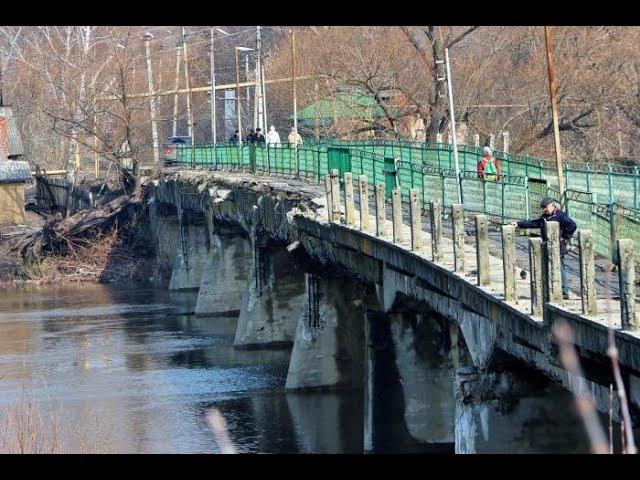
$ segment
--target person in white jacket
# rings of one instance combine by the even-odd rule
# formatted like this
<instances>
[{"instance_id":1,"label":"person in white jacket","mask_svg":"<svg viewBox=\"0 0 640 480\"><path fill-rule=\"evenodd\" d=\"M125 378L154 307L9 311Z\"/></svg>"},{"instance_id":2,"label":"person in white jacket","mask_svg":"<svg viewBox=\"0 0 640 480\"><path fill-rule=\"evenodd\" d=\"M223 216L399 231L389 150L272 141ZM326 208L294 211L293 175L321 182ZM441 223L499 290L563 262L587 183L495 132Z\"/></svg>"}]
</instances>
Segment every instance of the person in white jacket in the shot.
<instances>
[{"instance_id":1,"label":"person in white jacket","mask_svg":"<svg viewBox=\"0 0 640 480\"><path fill-rule=\"evenodd\" d=\"M266 140L267 146L274 147L276 146L279 147L281 146L281 142L280 137L278 133L275 129L275 126L271 125L269 131L266 136Z\"/></svg>"},{"instance_id":2,"label":"person in white jacket","mask_svg":"<svg viewBox=\"0 0 640 480\"><path fill-rule=\"evenodd\" d=\"M298 147L302 145L303 143L302 139L299 133L298 134L293 126L288 136L288 142L290 146L294 146L294 145Z\"/></svg>"}]
</instances>

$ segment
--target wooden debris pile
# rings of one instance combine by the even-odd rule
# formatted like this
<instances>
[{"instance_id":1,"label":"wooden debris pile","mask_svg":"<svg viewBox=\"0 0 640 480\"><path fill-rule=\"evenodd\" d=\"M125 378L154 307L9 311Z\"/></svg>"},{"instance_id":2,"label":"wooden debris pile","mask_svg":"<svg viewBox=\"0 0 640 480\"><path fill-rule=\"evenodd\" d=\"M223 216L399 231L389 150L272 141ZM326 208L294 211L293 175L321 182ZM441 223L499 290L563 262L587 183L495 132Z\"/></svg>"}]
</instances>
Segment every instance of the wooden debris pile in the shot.
<instances>
[{"instance_id":1,"label":"wooden debris pile","mask_svg":"<svg viewBox=\"0 0 640 480\"><path fill-rule=\"evenodd\" d=\"M49 217L41 229L28 233L13 246L12 251L19 252L23 259L38 258L44 252L51 252L58 255L74 254L79 247L86 247L90 242L91 238L100 232L105 232L113 225L132 217L134 212L140 208L141 200L123 195L112 200L98 209L91 211L82 211L65 219L59 213Z\"/></svg>"}]
</instances>

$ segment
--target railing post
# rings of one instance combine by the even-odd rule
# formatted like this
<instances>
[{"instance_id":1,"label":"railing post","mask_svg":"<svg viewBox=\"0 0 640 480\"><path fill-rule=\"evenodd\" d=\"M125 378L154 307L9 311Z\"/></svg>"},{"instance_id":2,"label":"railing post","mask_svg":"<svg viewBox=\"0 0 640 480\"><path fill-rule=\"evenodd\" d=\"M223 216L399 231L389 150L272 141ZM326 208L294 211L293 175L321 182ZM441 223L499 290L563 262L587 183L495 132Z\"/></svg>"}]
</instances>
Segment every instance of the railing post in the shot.
<instances>
[{"instance_id":1,"label":"railing post","mask_svg":"<svg viewBox=\"0 0 640 480\"><path fill-rule=\"evenodd\" d=\"M621 317L621 328L624 330L630 330L637 331L640 327L640 325L635 316L635 272L634 249L634 241L630 239L618 239L617 242L619 262L619 274Z\"/></svg>"},{"instance_id":2,"label":"railing post","mask_svg":"<svg viewBox=\"0 0 640 480\"><path fill-rule=\"evenodd\" d=\"M597 312L597 305L595 293L595 277L594 256L592 234L592 230L579 230L578 233L580 266L581 291L582 309L582 313L586 315L595 315Z\"/></svg>"},{"instance_id":3,"label":"railing post","mask_svg":"<svg viewBox=\"0 0 640 480\"><path fill-rule=\"evenodd\" d=\"M359 190L360 212L360 227L361 231L368 233L369 231L369 209L368 190L367 179L366 175L359 175Z\"/></svg>"},{"instance_id":4,"label":"railing post","mask_svg":"<svg viewBox=\"0 0 640 480\"><path fill-rule=\"evenodd\" d=\"M638 177L639 171L638 166L634 166L633 171L634 171L633 176L633 208L636 209L638 208Z\"/></svg>"},{"instance_id":5,"label":"railing post","mask_svg":"<svg viewBox=\"0 0 640 480\"><path fill-rule=\"evenodd\" d=\"M516 266L515 231L515 227L511 225L506 225L502 227L503 270L504 274L504 289L505 301L516 301Z\"/></svg>"},{"instance_id":6,"label":"railing post","mask_svg":"<svg viewBox=\"0 0 640 480\"><path fill-rule=\"evenodd\" d=\"M531 314L534 316L542 316L543 312L544 299L543 286L542 257L542 239L538 237L529 239L529 251L530 273L531 295Z\"/></svg>"},{"instance_id":7,"label":"railing post","mask_svg":"<svg viewBox=\"0 0 640 480\"><path fill-rule=\"evenodd\" d=\"M330 174L331 178L331 183L332 201L331 199L332 210L331 221L335 222L339 222L341 217L340 206L339 176L337 169L332 169Z\"/></svg>"},{"instance_id":8,"label":"railing post","mask_svg":"<svg viewBox=\"0 0 640 480\"><path fill-rule=\"evenodd\" d=\"M332 220L333 209L332 206L332 192L331 177L328 173L325 177L325 185L326 195L327 201L326 199L327 218L330 223Z\"/></svg>"},{"instance_id":9,"label":"railing post","mask_svg":"<svg viewBox=\"0 0 640 480\"><path fill-rule=\"evenodd\" d=\"M483 215L475 215L476 237L476 248L477 264L478 286L490 286L489 256L488 233L488 223L487 216L482 214Z\"/></svg>"},{"instance_id":10,"label":"railing post","mask_svg":"<svg viewBox=\"0 0 640 480\"><path fill-rule=\"evenodd\" d=\"M612 176L612 168L611 164L608 164L608 169L607 173L608 183L609 203L613 203L614 202L613 197Z\"/></svg>"},{"instance_id":11,"label":"railing post","mask_svg":"<svg viewBox=\"0 0 640 480\"><path fill-rule=\"evenodd\" d=\"M561 272L560 246L559 243L559 223L554 221L550 221L546 223L547 246L549 266L548 268L549 276L549 301L553 303L562 303Z\"/></svg>"},{"instance_id":12,"label":"railing post","mask_svg":"<svg viewBox=\"0 0 640 480\"><path fill-rule=\"evenodd\" d=\"M432 246L432 262L439 262L440 260L442 249L442 206L440 202L436 201L432 201L430 204L431 236Z\"/></svg>"},{"instance_id":13,"label":"railing post","mask_svg":"<svg viewBox=\"0 0 640 480\"><path fill-rule=\"evenodd\" d=\"M412 251L418 252L423 250L423 240L421 220L421 204L418 189L411 189L409 197L410 204L411 238L411 245Z\"/></svg>"},{"instance_id":14,"label":"railing post","mask_svg":"<svg viewBox=\"0 0 640 480\"><path fill-rule=\"evenodd\" d=\"M352 172L345 172L344 175L345 204L345 218L347 226L353 226L355 222L354 197L352 176Z\"/></svg>"},{"instance_id":15,"label":"railing post","mask_svg":"<svg viewBox=\"0 0 640 480\"><path fill-rule=\"evenodd\" d=\"M460 273L464 273L465 269L464 227L464 207L460 204L453 204L451 207L451 211L453 227L454 247L454 271Z\"/></svg>"},{"instance_id":16,"label":"railing post","mask_svg":"<svg viewBox=\"0 0 640 480\"><path fill-rule=\"evenodd\" d=\"M393 237L393 241L395 244L399 244L403 241L402 226L402 212L401 195L401 191L400 187L395 187L392 192L392 219Z\"/></svg>"},{"instance_id":17,"label":"railing post","mask_svg":"<svg viewBox=\"0 0 640 480\"><path fill-rule=\"evenodd\" d=\"M379 183L375 188L376 221L376 236L382 237L387 235L386 215L385 198L385 183Z\"/></svg>"}]
</instances>

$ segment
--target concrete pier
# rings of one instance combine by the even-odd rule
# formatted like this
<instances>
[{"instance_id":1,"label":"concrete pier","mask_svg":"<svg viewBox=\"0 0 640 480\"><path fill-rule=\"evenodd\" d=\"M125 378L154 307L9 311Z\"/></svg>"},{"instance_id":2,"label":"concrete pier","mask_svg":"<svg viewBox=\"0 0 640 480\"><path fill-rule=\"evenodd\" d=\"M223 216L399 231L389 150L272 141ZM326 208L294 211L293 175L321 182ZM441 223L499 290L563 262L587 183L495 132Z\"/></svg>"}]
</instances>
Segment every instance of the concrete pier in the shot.
<instances>
[{"instance_id":1,"label":"concrete pier","mask_svg":"<svg viewBox=\"0 0 640 480\"><path fill-rule=\"evenodd\" d=\"M308 272L305 276L306 289L305 297L297 325L285 389L289 390L359 388L363 386L364 358L364 330L363 326L365 310L376 298L364 286L347 277L341 276L319 276Z\"/></svg>"},{"instance_id":2,"label":"concrete pier","mask_svg":"<svg viewBox=\"0 0 640 480\"><path fill-rule=\"evenodd\" d=\"M169 290L195 290L199 289L202 277L203 267L208 254L208 248L207 231L203 215L193 215L184 211L179 217L180 245L178 249L172 271Z\"/></svg>"},{"instance_id":3,"label":"concrete pier","mask_svg":"<svg viewBox=\"0 0 640 480\"><path fill-rule=\"evenodd\" d=\"M293 341L297 322L304 298L305 288L303 273L296 269L292 259L284 246L270 244L265 238L254 239L253 253L254 257L245 287L234 343L234 348L269 348L290 347Z\"/></svg>"},{"instance_id":4,"label":"concrete pier","mask_svg":"<svg viewBox=\"0 0 640 480\"><path fill-rule=\"evenodd\" d=\"M195 312L196 315L207 316L218 316L239 315L242 307L243 296L253 259L253 253L248 236L241 229L222 226L215 226L210 237L210 250L204 266Z\"/></svg>"},{"instance_id":5,"label":"concrete pier","mask_svg":"<svg viewBox=\"0 0 640 480\"><path fill-rule=\"evenodd\" d=\"M367 345L365 400L365 451L374 453L421 452L454 453L454 422L455 418L454 379L455 349L452 344L448 323L440 317L408 312L384 314L369 311L366 317Z\"/></svg>"}]
</instances>

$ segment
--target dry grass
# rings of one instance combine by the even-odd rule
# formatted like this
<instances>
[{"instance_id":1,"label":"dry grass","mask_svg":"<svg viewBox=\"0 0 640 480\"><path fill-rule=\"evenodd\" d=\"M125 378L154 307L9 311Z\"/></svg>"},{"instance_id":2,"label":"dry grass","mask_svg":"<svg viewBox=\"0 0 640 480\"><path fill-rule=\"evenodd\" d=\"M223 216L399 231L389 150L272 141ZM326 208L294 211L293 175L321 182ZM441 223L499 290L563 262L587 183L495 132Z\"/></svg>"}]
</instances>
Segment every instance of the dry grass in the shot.
<instances>
[{"instance_id":1,"label":"dry grass","mask_svg":"<svg viewBox=\"0 0 640 480\"><path fill-rule=\"evenodd\" d=\"M23 387L21 398L16 402L8 405L0 410L0 453L17 454L49 454L72 453L111 453L107 442L108 436L100 425L99 419L96 415L95 431L90 431L86 424L62 426L61 421L61 405L56 409L50 401L38 402L31 386L30 378Z\"/></svg>"}]
</instances>

